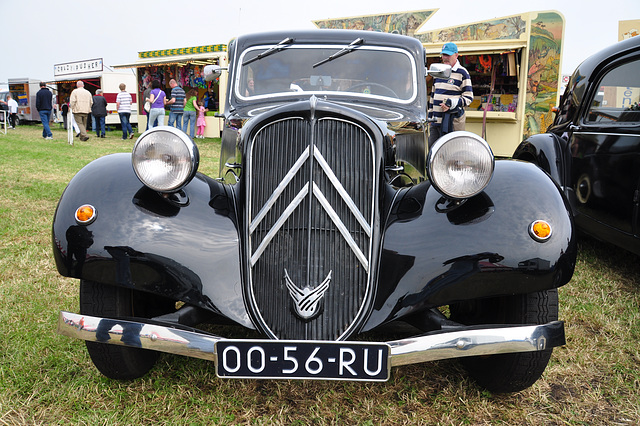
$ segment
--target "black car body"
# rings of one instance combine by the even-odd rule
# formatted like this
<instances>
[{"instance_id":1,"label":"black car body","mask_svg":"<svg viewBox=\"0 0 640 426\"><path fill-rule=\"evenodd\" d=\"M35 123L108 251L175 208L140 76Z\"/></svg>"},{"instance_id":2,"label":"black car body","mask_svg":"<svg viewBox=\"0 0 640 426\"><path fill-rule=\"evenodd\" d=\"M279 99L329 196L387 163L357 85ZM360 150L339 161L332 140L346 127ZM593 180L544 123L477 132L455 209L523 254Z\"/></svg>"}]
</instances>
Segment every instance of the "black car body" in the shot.
<instances>
[{"instance_id":1,"label":"black car body","mask_svg":"<svg viewBox=\"0 0 640 426\"><path fill-rule=\"evenodd\" d=\"M138 377L151 368L158 350L214 360L220 377L319 378L349 380L386 380L391 366L460 356L480 383L499 392L527 388L543 373L554 346L564 344L564 325L557 320L557 288L571 280L576 252L573 224L561 191L543 171L531 164L507 160L495 161L487 143L468 132L447 134L426 152L426 121L425 52L414 38L373 32L320 30L258 34L236 38L229 46L229 82L221 154L222 180L197 173L198 149L184 133L167 127L150 130L139 138L132 154L115 154L95 160L76 175L61 198L53 223L54 254L60 274L81 279L80 314L61 312L59 332L86 340L94 364L107 376L120 379ZM204 323L236 325L215 336L191 327ZM392 334L391 340L378 342L380 329ZM243 330L254 331L253 339L242 340ZM433 73L445 76L448 70L442 66Z\"/></svg>"},{"instance_id":2,"label":"black car body","mask_svg":"<svg viewBox=\"0 0 640 426\"><path fill-rule=\"evenodd\" d=\"M513 157L533 162L545 169L562 188L568 198L578 229L595 237L640 255L639 200L640 172L640 37L634 37L610 46L588 58L575 70L561 99L558 113L553 123L544 134L532 136L519 145Z\"/></svg>"}]
</instances>

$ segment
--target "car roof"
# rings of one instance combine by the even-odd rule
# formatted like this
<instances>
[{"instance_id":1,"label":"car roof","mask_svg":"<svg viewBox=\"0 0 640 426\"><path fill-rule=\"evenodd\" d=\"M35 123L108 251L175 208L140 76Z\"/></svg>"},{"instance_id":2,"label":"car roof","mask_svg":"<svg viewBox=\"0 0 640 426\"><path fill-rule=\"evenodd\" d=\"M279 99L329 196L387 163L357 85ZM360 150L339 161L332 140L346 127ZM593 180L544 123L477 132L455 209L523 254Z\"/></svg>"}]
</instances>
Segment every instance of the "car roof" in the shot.
<instances>
[{"instance_id":1,"label":"car roof","mask_svg":"<svg viewBox=\"0 0 640 426\"><path fill-rule=\"evenodd\" d=\"M287 38L294 38L293 46L301 44L320 44L324 43L339 44L348 44L358 38L364 39L364 46L368 43L374 44L379 46L398 47L404 47L419 55L423 48L421 42L415 38L402 35L370 31L327 29L317 29L315 30L305 30L283 31L256 33L239 36L235 41L237 50L241 51L250 46L266 44L276 44Z\"/></svg>"},{"instance_id":2,"label":"car roof","mask_svg":"<svg viewBox=\"0 0 640 426\"><path fill-rule=\"evenodd\" d=\"M584 60L575 70L574 75L579 74L579 75L588 77L592 76L597 69L604 62L608 63L609 61L626 55L635 52L640 52L640 36L636 36L611 45L601 50Z\"/></svg>"},{"instance_id":3,"label":"car roof","mask_svg":"<svg viewBox=\"0 0 640 426\"><path fill-rule=\"evenodd\" d=\"M611 45L601 50L584 60L576 69L572 75L566 90L572 93L572 102L578 104L582 102L582 99L586 94L587 89L593 80L599 77L599 69L608 64L612 61L630 54L636 53L640 53L640 35Z\"/></svg>"}]
</instances>

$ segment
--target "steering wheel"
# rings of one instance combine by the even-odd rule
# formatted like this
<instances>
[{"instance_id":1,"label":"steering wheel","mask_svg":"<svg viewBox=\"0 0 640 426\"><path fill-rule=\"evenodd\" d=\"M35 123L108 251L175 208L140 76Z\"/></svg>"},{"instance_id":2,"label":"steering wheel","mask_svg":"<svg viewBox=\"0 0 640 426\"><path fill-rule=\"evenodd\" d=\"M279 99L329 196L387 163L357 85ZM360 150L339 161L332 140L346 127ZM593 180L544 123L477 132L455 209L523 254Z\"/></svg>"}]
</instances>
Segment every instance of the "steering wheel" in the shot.
<instances>
[{"instance_id":1,"label":"steering wheel","mask_svg":"<svg viewBox=\"0 0 640 426\"><path fill-rule=\"evenodd\" d=\"M384 92L386 92L392 96L392 97L399 98L399 97L392 89L385 85L379 83L369 82L362 82L364 83L359 83L354 85L347 89L348 92L353 92L360 91L356 89L368 86L370 87L374 87L383 89ZM384 93L379 93L382 94Z\"/></svg>"}]
</instances>

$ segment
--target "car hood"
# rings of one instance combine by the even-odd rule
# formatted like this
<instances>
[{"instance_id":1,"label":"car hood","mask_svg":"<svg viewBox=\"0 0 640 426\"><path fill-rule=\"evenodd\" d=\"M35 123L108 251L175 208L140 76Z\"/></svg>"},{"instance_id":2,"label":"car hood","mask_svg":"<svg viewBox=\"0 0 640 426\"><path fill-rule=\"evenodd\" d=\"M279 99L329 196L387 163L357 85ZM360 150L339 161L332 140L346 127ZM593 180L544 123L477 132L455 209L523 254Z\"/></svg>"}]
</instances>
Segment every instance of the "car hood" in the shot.
<instances>
[{"instance_id":1,"label":"car hood","mask_svg":"<svg viewBox=\"0 0 640 426\"><path fill-rule=\"evenodd\" d=\"M366 115L379 123L384 129L394 131L401 131L409 128L414 130L423 128L426 118L426 107L419 110L423 113L416 113L416 108L412 104L411 108L403 108L399 106L392 106L354 101L353 99L345 100L332 100L322 99L340 106L351 108ZM288 99L242 106L237 106L232 113L235 119L240 121L242 124L249 119L279 107L301 99Z\"/></svg>"}]
</instances>

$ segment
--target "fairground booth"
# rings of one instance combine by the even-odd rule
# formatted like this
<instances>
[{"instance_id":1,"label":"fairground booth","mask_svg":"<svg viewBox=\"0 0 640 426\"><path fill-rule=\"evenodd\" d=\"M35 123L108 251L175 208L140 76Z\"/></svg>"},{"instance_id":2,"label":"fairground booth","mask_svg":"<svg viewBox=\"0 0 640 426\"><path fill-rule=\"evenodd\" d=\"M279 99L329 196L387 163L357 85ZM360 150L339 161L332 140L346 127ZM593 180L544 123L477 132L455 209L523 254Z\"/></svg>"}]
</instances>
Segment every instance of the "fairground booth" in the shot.
<instances>
[{"instance_id":1,"label":"fairground booth","mask_svg":"<svg viewBox=\"0 0 640 426\"><path fill-rule=\"evenodd\" d=\"M223 112L224 104L223 98L226 92L227 81L225 72L217 80L208 82L204 80L203 71L205 66L215 64L225 68L228 64L227 59L226 45L208 45L204 46L141 52L137 53L139 57L137 63L118 65L114 68L135 68L138 96L142 99L145 90L149 88L153 80L159 80L164 91L170 98L171 88L168 84L172 78L187 92L193 88L197 90L198 100L203 100L205 108L207 108L205 133L205 137L220 137L222 126L222 119L215 116L216 112ZM145 102L140 102L138 107L139 121L139 128L142 132L146 127L147 116L142 107ZM166 108L166 114L169 115L169 108Z\"/></svg>"},{"instance_id":2,"label":"fairground booth","mask_svg":"<svg viewBox=\"0 0 640 426\"><path fill-rule=\"evenodd\" d=\"M9 90L13 98L18 104L18 110L17 114L19 122L40 121L40 117L36 107L36 95L40 88L40 84L41 80L37 80L28 78L10 78L8 80ZM54 95L54 99L56 99L57 93L55 85L48 84L48 87Z\"/></svg>"},{"instance_id":3,"label":"fairground booth","mask_svg":"<svg viewBox=\"0 0 640 426\"><path fill-rule=\"evenodd\" d=\"M120 124L120 119L117 112L116 101L117 95L120 91L119 84L124 83L128 92L132 95L132 113L130 119L130 123L138 123L137 109L138 99L136 92L136 79L135 70L129 69L120 69L116 70L104 65L102 58L92 59L58 64L54 65L54 81L57 85L58 93L58 102L61 104L67 100L79 80L84 81L84 87L94 96L98 88L102 90L107 103L108 114L105 120L105 124Z\"/></svg>"},{"instance_id":4,"label":"fairground booth","mask_svg":"<svg viewBox=\"0 0 640 426\"><path fill-rule=\"evenodd\" d=\"M470 72L475 100L466 110L466 129L485 138L497 157L510 157L519 143L528 136L545 131L553 119L552 108L558 105L561 78L560 69L564 23L564 17L557 11L532 12L431 31L420 30L438 9L388 14L314 21L319 28L361 29L403 34L418 38L425 46L428 63L440 62L440 52L444 43L453 42L458 46L460 63Z\"/></svg>"}]
</instances>

